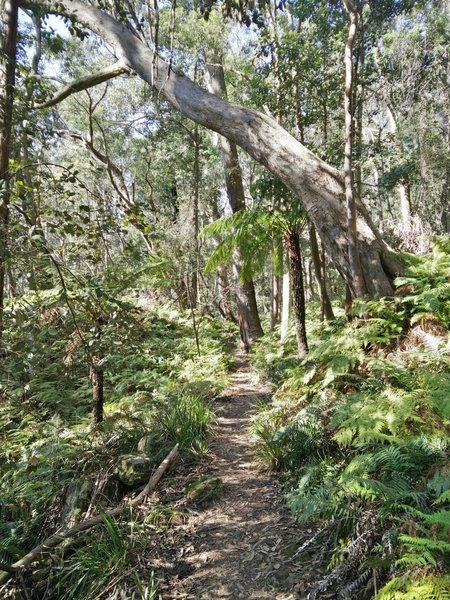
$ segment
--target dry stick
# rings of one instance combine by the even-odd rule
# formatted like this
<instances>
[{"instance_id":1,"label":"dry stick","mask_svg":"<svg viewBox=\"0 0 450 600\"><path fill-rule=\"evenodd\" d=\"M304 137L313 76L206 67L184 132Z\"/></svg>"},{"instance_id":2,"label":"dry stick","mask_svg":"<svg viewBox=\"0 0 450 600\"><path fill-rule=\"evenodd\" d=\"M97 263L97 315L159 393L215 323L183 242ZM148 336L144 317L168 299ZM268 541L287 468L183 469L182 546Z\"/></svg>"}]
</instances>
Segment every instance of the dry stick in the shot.
<instances>
[{"instance_id":1,"label":"dry stick","mask_svg":"<svg viewBox=\"0 0 450 600\"><path fill-rule=\"evenodd\" d=\"M84 521L76 525L65 532L55 533L49 537L19 560L11 565L10 564L9 571L0 574L0 585L6 583L12 576L15 571L27 566L37 558L42 553L61 544L64 540L103 522L105 517L113 517L120 514L128 507L137 507L147 495L154 490L162 477L171 465L175 462L178 457L178 443L168 454L151 477L142 491L134 499L100 515Z\"/></svg>"}]
</instances>

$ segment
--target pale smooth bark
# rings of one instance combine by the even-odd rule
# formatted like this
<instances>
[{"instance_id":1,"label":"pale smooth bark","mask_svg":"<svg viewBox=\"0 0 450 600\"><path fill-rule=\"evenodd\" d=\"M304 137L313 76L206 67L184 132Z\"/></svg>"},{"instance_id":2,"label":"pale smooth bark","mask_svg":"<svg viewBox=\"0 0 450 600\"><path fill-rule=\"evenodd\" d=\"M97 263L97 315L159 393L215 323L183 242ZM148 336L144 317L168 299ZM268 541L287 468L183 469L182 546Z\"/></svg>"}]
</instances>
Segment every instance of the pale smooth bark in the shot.
<instances>
[{"instance_id":1,"label":"pale smooth bark","mask_svg":"<svg viewBox=\"0 0 450 600\"><path fill-rule=\"evenodd\" d=\"M347 230L347 221L344 184L342 174L309 151L273 119L259 112L230 103L204 90L152 52L133 31L106 13L86 4L81 0L36 0L32 3L24 0L21 5L30 7L36 6L48 12L76 17L79 23L96 33L115 50L118 60L122 61L144 80L151 85L175 107L192 120L224 136L242 148L277 177L300 198L309 218L313 222L329 256L346 281L351 281L351 270L348 257ZM390 258L389 248L377 237L362 215L356 215L356 222L360 257L365 276L365 284L370 295L384 295L393 293L392 279L397 273L400 265Z\"/></svg>"},{"instance_id":2,"label":"pale smooth bark","mask_svg":"<svg viewBox=\"0 0 450 600\"><path fill-rule=\"evenodd\" d=\"M131 69L119 61L112 65L108 66L92 75L85 76L64 85L59 89L57 93L44 103L36 105L34 106L38 109L52 107L59 103L66 98L73 94L105 82L122 74L130 74Z\"/></svg>"},{"instance_id":3,"label":"pale smooth bark","mask_svg":"<svg viewBox=\"0 0 450 600\"><path fill-rule=\"evenodd\" d=\"M280 314L282 295L282 278L278 275L272 272L271 277L271 310L270 314L271 318L271 329L273 330L275 326L280 320Z\"/></svg>"}]
</instances>

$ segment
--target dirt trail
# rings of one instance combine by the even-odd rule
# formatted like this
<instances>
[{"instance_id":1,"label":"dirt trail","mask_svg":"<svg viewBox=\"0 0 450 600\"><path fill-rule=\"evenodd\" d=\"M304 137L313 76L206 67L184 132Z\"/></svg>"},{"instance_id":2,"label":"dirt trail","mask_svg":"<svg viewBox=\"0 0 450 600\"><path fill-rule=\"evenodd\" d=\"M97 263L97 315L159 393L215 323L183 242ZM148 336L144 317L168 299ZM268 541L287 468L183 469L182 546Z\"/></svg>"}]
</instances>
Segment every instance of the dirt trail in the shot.
<instances>
[{"instance_id":1,"label":"dirt trail","mask_svg":"<svg viewBox=\"0 0 450 600\"><path fill-rule=\"evenodd\" d=\"M236 371L232 376L230 386L217 403L218 420L208 464L202 466L198 475L220 477L224 485L223 496L211 505L191 512L187 526L189 534L177 551L178 562L173 565L172 577L166 579L164 599L181 598L192 600L215 600L228 598L244 600L290 600L304 598L305 583L298 571L298 560L291 562L290 557L305 538L306 532L292 524L279 491L280 482L257 464L252 447L254 442L248 431L249 418L255 413L258 402L270 393L269 388L253 383L245 355L236 355Z\"/></svg>"}]
</instances>

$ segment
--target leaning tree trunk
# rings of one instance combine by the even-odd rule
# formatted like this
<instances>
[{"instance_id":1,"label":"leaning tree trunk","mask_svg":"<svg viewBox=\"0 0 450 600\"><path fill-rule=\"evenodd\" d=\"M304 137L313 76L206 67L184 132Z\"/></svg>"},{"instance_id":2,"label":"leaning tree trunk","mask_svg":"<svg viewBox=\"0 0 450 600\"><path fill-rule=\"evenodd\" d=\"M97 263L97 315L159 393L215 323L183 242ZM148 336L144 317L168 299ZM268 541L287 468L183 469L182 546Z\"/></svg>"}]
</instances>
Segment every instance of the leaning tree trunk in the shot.
<instances>
[{"instance_id":1,"label":"leaning tree trunk","mask_svg":"<svg viewBox=\"0 0 450 600\"><path fill-rule=\"evenodd\" d=\"M12 116L14 92L18 10L16 0L0 0L0 340L3 332L3 317L5 293L5 281L7 269L7 259L9 216L10 182L9 163L11 140Z\"/></svg>"},{"instance_id":2,"label":"leaning tree trunk","mask_svg":"<svg viewBox=\"0 0 450 600\"><path fill-rule=\"evenodd\" d=\"M255 340L263 335L257 306L255 290L253 281L240 282L241 268L240 252L235 251L233 257L233 269L236 280L236 300L241 337L244 348L247 352ZM230 206L233 213L245 210L245 196L237 148L234 143L221 136L220 138L227 194ZM208 65L210 90L215 94L222 97L226 96L226 90L223 69L220 64Z\"/></svg>"},{"instance_id":3,"label":"leaning tree trunk","mask_svg":"<svg viewBox=\"0 0 450 600\"><path fill-rule=\"evenodd\" d=\"M299 233L297 230L289 230L286 236L288 250L290 271L292 282L292 292L295 323L295 328L298 352L299 358L304 358L308 351L307 337L306 332L305 297Z\"/></svg>"},{"instance_id":4,"label":"leaning tree trunk","mask_svg":"<svg viewBox=\"0 0 450 600\"><path fill-rule=\"evenodd\" d=\"M241 147L279 179L295 194L299 197L310 219L314 224L328 255L347 282L353 281L348 252L345 189L342 174L309 151L273 119L262 113L233 104L208 92L174 69L172 63L168 63L158 56L124 24L120 23L108 14L80 0L21 0L21 5L29 8L38 7L44 11L76 18L79 23L97 34L114 49L119 61L117 68L122 74L130 69L152 86L187 117L211 130L219 133ZM393 257L388 246L381 240L362 214L356 214L356 227L359 245L358 250L368 293L372 296L389 294L393 292L392 280L404 266ZM65 95L93 85L99 81L99 74L70 85L70 90ZM109 67L108 72L113 73L114 69Z\"/></svg>"}]
</instances>

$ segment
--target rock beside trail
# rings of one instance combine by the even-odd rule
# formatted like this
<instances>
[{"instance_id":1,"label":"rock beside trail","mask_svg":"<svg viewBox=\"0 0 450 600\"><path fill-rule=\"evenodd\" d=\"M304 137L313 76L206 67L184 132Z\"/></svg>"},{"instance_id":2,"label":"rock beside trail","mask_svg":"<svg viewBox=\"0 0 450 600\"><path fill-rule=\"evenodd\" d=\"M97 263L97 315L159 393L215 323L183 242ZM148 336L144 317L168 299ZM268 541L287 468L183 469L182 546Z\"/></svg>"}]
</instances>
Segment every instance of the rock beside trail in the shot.
<instances>
[{"instance_id":1,"label":"rock beside trail","mask_svg":"<svg viewBox=\"0 0 450 600\"><path fill-rule=\"evenodd\" d=\"M204 478L187 484L186 489L186 497L190 500L198 504L206 504L217 499L222 495L223 489L223 483L222 478L214 477L212 478Z\"/></svg>"},{"instance_id":2,"label":"rock beside trail","mask_svg":"<svg viewBox=\"0 0 450 600\"><path fill-rule=\"evenodd\" d=\"M152 460L147 456L143 454L127 454L125 455L121 455L118 460L118 465L116 469L116 474L121 483L130 487L135 487L147 482L150 476L152 465Z\"/></svg>"}]
</instances>

